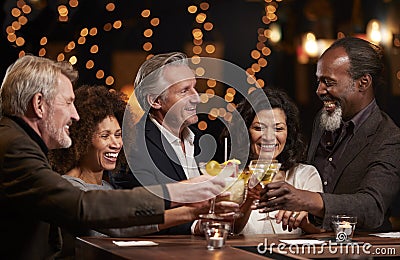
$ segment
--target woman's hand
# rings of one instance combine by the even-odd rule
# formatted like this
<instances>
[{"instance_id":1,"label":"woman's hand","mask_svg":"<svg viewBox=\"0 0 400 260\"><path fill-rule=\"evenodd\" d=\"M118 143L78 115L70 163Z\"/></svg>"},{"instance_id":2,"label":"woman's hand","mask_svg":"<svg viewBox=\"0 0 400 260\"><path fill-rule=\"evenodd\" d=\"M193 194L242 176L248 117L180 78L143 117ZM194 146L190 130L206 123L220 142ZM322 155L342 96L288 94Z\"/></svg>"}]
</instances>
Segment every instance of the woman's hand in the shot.
<instances>
[{"instance_id":1,"label":"woman's hand","mask_svg":"<svg viewBox=\"0 0 400 260\"><path fill-rule=\"evenodd\" d=\"M252 188L248 187L248 191L246 200L259 200L260 198L260 193L262 190L262 186L259 184L258 184Z\"/></svg>"},{"instance_id":2,"label":"woman's hand","mask_svg":"<svg viewBox=\"0 0 400 260\"><path fill-rule=\"evenodd\" d=\"M279 210L279 212L275 215L276 223L278 224L282 223L282 229L285 230L287 229L290 233L293 229L294 230L301 226L302 221L307 221L308 212L304 211L299 211L301 212L293 211Z\"/></svg>"},{"instance_id":3,"label":"woman's hand","mask_svg":"<svg viewBox=\"0 0 400 260\"><path fill-rule=\"evenodd\" d=\"M298 228L299 227L301 228L303 232L310 234L318 233L322 233L326 231L325 230L317 227L309 221L308 217L308 213L305 211L301 211L299 212L295 211L291 211L279 210L275 217L276 219L277 224L282 223L282 229L284 230L288 229L289 232Z\"/></svg>"}]
</instances>

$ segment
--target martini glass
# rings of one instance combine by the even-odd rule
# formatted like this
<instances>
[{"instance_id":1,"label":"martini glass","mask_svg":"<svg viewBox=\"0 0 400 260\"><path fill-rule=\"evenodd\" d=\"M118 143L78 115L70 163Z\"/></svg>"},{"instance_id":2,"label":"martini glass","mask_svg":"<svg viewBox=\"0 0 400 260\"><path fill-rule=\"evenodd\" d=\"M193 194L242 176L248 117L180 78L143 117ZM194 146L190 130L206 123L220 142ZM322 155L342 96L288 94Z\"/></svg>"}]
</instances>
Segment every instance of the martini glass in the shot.
<instances>
[{"instance_id":1,"label":"martini glass","mask_svg":"<svg viewBox=\"0 0 400 260\"><path fill-rule=\"evenodd\" d=\"M252 175L253 179L255 178L257 182L259 182L264 189L268 183L272 182L273 179L279 171L281 164L276 160L261 159L257 160L251 160L249 165L249 169ZM259 221L261 221L273 219L269 214L267 211L266 216L266 217L259 219ZM257 204L260 202L256 199L255 204Z\"/></svg>"}]
</instances>

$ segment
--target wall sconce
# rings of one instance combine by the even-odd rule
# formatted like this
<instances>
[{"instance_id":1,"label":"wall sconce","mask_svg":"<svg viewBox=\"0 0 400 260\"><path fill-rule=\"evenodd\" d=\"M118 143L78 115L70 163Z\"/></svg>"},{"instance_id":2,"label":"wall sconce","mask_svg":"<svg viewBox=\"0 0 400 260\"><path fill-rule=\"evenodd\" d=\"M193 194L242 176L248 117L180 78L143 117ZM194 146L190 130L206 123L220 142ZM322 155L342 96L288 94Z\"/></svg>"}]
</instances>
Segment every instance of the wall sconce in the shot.
<instances>
[{"instance_id":1,"label":"wall sconce","mask_svg":"<svg viewBox=\"0 0 400 260\"><path fill-rule=\"evenodd\" d=\"M307 32L302 38L302 42L300 46L298 46L297 51L297 59L300 64L305 64L309 63L310 59L315 59L319 57L333 42L335 40L331 39L316 39L316 36L311 32Z\"/></svg>"},{"instance_id":2,"label":"wall sconce","mask_svg":"<svg viewBox=\"0 0 400 260\"><path fill-rule=\"evenodd\" d=\"M303 36L303 43L304 49L307 55L310 57L314 58L318 56L318 44L315 35L312 33L310 32Z\"/></svg>"},{"instance_id":3,"label":"wall sconce","mask_svg":"<svg viewBox=\"0 0 400 260\"><path fill-rule=\"evenodd\" d=\"M392 40L392 36L391 32L387 29L385 25L380 22L379 20L373 19L368 22L366 29L366 35L368 40L378 45L382 43L382 44L387 45L391 44Z\"/></svg>"},{"instance_id":4,"label":"wall sconce","mask_svg":"<svg viewBox=\"0 0 400 260\"><path fill-rule=\"evenodd\" d=\"M274 43L278 43L281 39L281 34L282 36L280 24L274 23L270 25L269 28L271 30L270 41Z\"/></svg>"}]
</instances>

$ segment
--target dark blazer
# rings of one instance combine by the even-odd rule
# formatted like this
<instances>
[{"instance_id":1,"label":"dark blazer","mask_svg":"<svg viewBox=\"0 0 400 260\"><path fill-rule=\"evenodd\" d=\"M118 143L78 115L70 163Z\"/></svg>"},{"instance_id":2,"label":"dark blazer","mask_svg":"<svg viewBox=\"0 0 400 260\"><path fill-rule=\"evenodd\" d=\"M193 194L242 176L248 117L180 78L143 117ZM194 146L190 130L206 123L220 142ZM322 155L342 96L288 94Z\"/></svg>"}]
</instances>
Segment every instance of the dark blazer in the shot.
<instances>
[{"instance_id":1,"label":"dark blazer","mask_svg":"<svg viewBox=\"0 0 400 260\"><path fill-rule=\"evenodd\" d=\"M72 185L51 169L46 156L46 149L42 149L44 144L27 124L18 123L6 116L0 119L0 232L2 239L0 250L0 256L4 259L45 259L54 257L60 247L58 226L69 228L80 227L93 228L126 227L135 225L163 223L164 201L157 196L162 194L162 187L152 187L154 194L142 188L131 190L105 191L94 191L84 192Z\"/></svg>"},{"instance_id":2,"label":"dark blazer","mask_svg":"<svg viewBox=\"0 0 400 260\"><path fill-rule=\"evenodd\" d=\"M128 188L151 185L169 183L177 181L182 181L187 179L183 169L175 152L170 144L161 133L159 129L148 117L144 116L134 128L130 129L124 128L124 150L129 164L129 168L132 172L128 170L125 172L122 171L116 174L111 174L111 183L118 188ZM190 234L190 230L191 222L158 232L164 234ZM200 153L199 142L200 132L194 128L190 128L195 134L194 146L195 144L195 156Z\"/></svg>"},{"instance_id":3,"label":"dark blazer","mask_svg":"<svg viewBox=\"0 0 400 260\"><path fill-rule=\"evenodd\" d=\"M389 214L388 210L392 201L398 192L400 187L400 130L386 113L376 108L369 117L360 127L349 142L337 167L334 180L334 188L321 195L325 206L325 214L323 224L326 229L330 227L331 216L337 214L345 214L358 216L357 229L376 230L390 230L391 226L388 218ZM313 164L317 147L323 132L320 126L320 112L314 121L314 125L308 153L308 162Z\"/></svg>"}]
</instances>

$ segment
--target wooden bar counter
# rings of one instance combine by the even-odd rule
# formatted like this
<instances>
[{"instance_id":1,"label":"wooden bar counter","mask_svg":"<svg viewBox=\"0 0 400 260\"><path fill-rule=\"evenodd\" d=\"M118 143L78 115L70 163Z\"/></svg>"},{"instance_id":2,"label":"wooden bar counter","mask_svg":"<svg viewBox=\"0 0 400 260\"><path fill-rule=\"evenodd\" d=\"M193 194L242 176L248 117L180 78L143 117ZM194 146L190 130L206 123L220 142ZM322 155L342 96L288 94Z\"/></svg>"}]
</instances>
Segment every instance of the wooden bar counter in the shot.
<instances>
[{"instance_id":1,"label":"wooden bar counter","mask_svg":"<svg viewBox=\"0 0 400 260\"><path fill-rule=\"evenodd\" d=\"M242 236L228 238L225 247L221 249L207 250L205 238L194 236L148 236L137 238L116 238L94 237L83 237L77 238L76 249L76 259L83 259L183 259L187 260L208 259L218 260L223 259L235 260L252 259L400 259L400 238L381 238L368 235L368 233L356 233L353 239L354 243L350 244L339 244L328 242L335 235L331 233L322 233L324 234L299 236L293 235L264 235ZM290 246L279 241L283 239L313 239L316 238L327 240L327 243L323 245L309 246ZM121 247L116 245L111 241L144 241L142 240L152 241L160 244L156 246L128 247Z\"/></svg>"}]
</instances>

